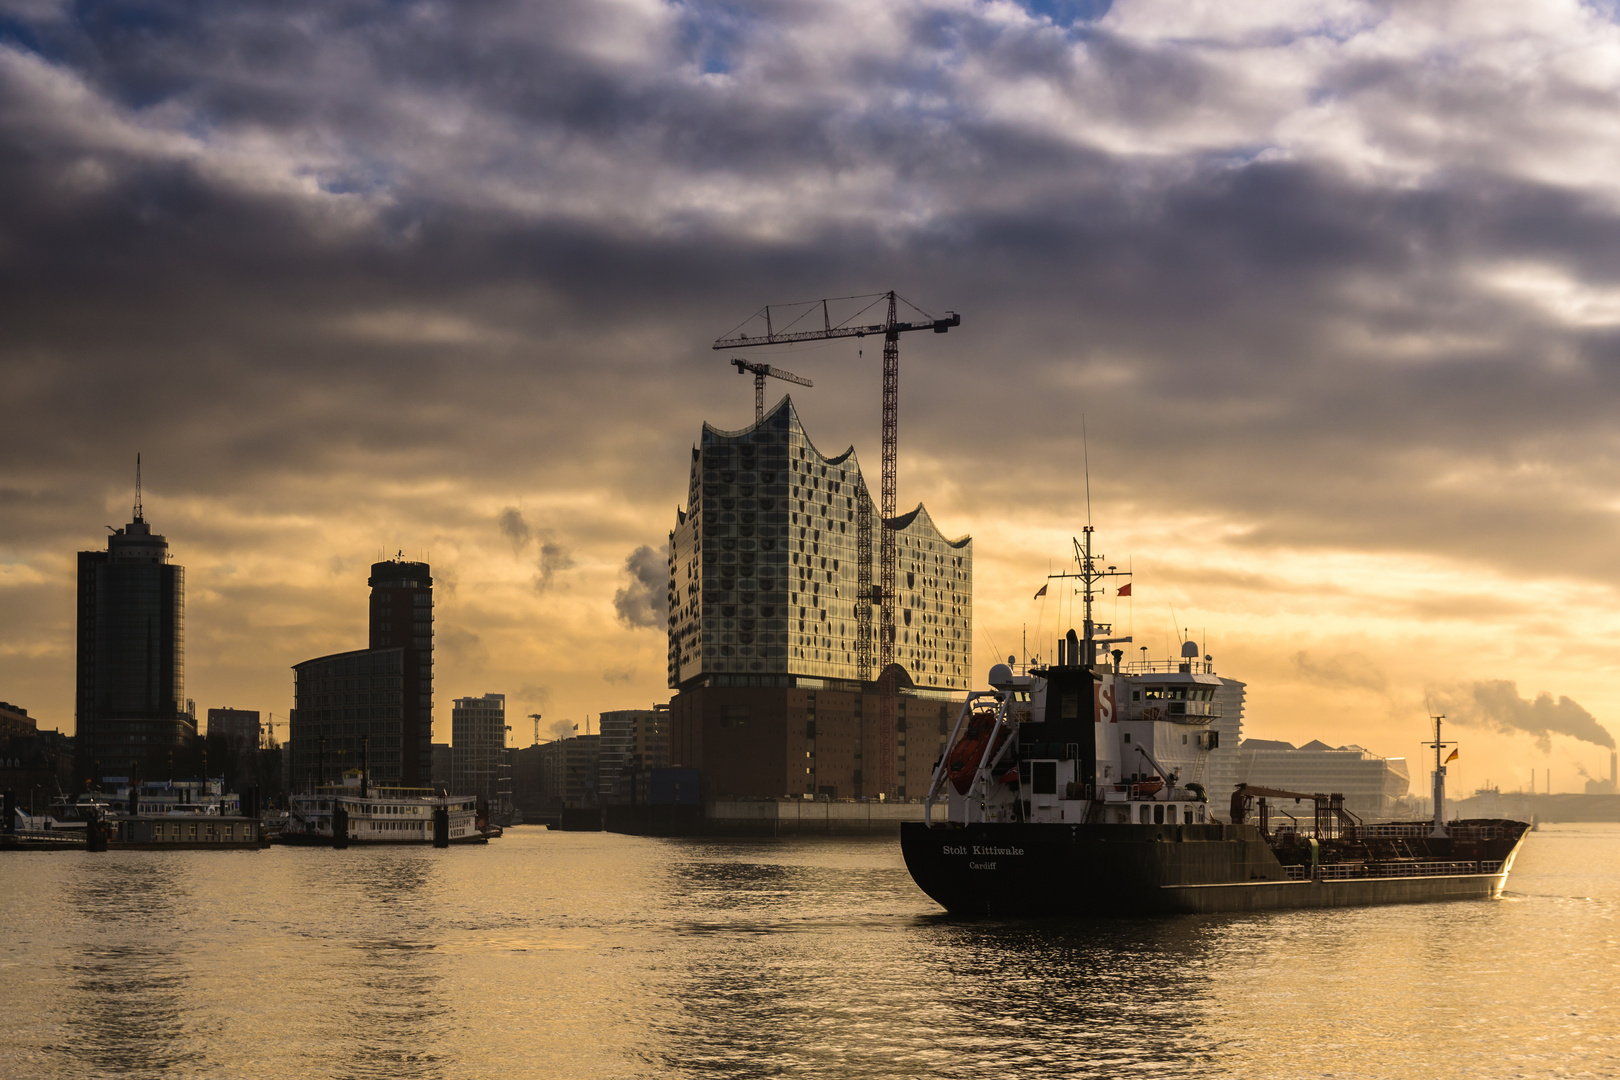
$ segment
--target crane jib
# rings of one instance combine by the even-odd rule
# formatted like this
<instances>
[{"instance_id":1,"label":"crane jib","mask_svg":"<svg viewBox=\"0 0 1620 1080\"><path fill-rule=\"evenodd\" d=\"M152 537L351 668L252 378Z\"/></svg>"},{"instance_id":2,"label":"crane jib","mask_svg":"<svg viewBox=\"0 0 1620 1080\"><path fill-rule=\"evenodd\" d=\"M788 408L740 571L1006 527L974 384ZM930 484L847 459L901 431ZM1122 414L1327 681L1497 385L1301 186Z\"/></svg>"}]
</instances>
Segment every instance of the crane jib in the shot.
<instances>
[{"instance_id":1,"label":"crane jib","mask_svg":"<svg viewBox=\"0 0 1620 1080\"><path fill-rule=\"evenodd\" d=\"M929 330L935 333L946 333L952 328L960 325L960 315L951 312L947 317L923 322L897 322L891 325L880 324L857 327L840 327L788 333L768 333L762 336L743 336L717 340L711 348L717 350L767 344L776 344L847 337L862 338L866 336L888 335L921 330Z\"/></svg>"}]
</instances>

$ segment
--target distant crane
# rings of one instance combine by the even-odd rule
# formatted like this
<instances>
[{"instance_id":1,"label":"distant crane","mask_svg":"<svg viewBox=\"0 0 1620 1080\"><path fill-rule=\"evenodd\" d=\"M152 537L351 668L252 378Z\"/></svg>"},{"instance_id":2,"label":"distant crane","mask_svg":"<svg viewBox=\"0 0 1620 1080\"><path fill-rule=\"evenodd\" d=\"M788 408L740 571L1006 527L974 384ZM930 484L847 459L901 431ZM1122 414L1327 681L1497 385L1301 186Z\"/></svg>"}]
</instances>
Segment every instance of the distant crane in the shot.
<instances>
[{"instance_id":1,"label":"distant crane","mask_svg":"<svg viewBox=\"0 0 1620 1080\"><path fill-rule=\"evenodd\" d=\"M751 362L741 358L734 358L731 362L736 368L739 374L752 373L755 378L756 423L762 422L764 417L765 380L767 376L809 387L814 386L812 381L768 364Z\"/></svg>"},{"instance_id":2,"label":"distant crane","mask_svg":"<svg viewBox=\"0 0 1620 1080\"><path fill-rule=\"evenodd\" d=\"M891 523L897 512L898 341L900 333L921 330L943 333L961 324L959 314L949 311L936 317L891 292L830 299L785 306L792 317L777 331L771 305L766 306L712 346L716 350L853 337L883 335L881 533L881 587L873 588L871 581L871 543L870 498L863 484L858 496L858 563L859 567L857 665L863 679L870 677L871 645L870 604L880 603L879 667L880 675L879 789L886 795L895 793L895 693L894 674L896 575L896 539ZM831 322L829 304L870 301L836 325ZM881 323L858 322L865 314L886 301L886 316ZM824 320L822 328L796 329L819 308ZM905 322L897 318L900 303L926 317ZM756 374L757 411L763 415L763 376ZM762 317L765 334L739 332Z\"/></svg>"},{"instance_id":3,"label":"distant crane","mask_svg":"<svg viewBox=\"0 0 1620 1080\"><path fill-rule=\"evenodd\" d=\"M543 715L539 713L528 714L529 718L534 721L534 745L539 745L539 725Z\"/></svg>"}]
</instances>

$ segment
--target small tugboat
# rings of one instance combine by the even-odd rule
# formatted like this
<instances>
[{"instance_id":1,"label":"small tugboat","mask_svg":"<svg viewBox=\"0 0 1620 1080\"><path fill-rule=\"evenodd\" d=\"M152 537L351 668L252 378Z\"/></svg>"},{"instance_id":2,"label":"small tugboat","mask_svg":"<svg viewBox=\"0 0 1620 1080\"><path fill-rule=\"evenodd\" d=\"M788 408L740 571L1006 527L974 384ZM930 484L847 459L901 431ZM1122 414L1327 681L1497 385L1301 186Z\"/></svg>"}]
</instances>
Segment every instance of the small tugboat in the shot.
<instances>
[{"instance_id":1,"label":"small tugboat","mask_svg":"<svg viewBox=\"0 0 1620 1080\"><path fill-rule=\"evenodd\" d=\"M340 847L352 844L452 844L483 843L503 835L501 827L490 823L488 810L483 800L468 796L455 796L432 788L375 787L369 784L360 770L350 770L337 785L317 785L312 793L292 796L286 822L272 840L286 844Z\"/></svg>"},{"instance_id":2,"label":"small tugboat","mask_svg":"<svg viewBox=\"0 0 1620 1080\"><path fill-rule=\"evenodd\" d=\"M1092 603L1102 580L1125 573L1097 567L1089 525L1076 547L1077 572L1053 576L1080 579L1085 603L1084 634L1068 631L1054 664L1015 674L1009 662L990 669L990 689L969 694L929 786L923 822L902 825L902 854L918 887L955 915L1041 915L1251 911L1493 898L1499 896L1529 824L1505 820L1444 821L1445 764L1439 717L1434 722L1435 777L1433 821L1363 824L1339 796L1237 785L1222 816L1194 776L1216 745L1214 694L1221 682L1193 644L1175 670L1124 670L1117 648L1099 660L1099 651L1126 641L1092 620Z\"/></svg>"}]
</instances>

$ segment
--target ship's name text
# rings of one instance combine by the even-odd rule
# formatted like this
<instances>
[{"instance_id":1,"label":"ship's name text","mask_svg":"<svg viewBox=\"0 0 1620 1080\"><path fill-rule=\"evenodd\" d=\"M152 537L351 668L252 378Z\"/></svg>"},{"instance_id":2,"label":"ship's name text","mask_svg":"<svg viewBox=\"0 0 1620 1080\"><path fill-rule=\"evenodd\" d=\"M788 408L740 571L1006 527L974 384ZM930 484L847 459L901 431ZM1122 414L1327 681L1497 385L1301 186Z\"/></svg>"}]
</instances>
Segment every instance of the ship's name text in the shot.
<instances>
[{"instance_id":1,"label":"ship's name text","mask_svg":"<svg viewBox=\"0 0 1620 1080\"><path fill-rule=\"evenodd\" d=\"M1017 847L1008 847L972 845L970 850L969 845L944 845L942 849L943 854L948 855L1001 856L1020 856L1024 854L1024 849Z\"/></svg>"}]
</instances>

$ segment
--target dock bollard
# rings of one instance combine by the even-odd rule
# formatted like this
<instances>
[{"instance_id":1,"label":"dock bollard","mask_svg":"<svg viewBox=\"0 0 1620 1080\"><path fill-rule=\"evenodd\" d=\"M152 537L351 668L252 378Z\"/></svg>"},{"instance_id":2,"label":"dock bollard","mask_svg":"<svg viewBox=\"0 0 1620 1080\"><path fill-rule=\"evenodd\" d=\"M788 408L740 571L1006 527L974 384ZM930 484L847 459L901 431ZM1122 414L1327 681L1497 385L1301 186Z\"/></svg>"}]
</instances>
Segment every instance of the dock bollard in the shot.
<instances>
[{"instance_id":1,"label":"dock bollard","mask_svg":"<svg viewBox=\"0 0 1620 1080\"><path fill-rule=\"evenodd\" d=\"M93 852L108 852L108 825L104 817L99 813L93 813L86 823L86 850Z\"/></svg>"}]
</instances>

